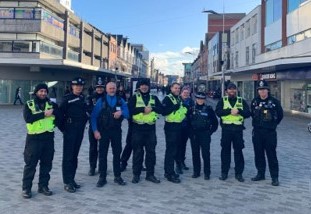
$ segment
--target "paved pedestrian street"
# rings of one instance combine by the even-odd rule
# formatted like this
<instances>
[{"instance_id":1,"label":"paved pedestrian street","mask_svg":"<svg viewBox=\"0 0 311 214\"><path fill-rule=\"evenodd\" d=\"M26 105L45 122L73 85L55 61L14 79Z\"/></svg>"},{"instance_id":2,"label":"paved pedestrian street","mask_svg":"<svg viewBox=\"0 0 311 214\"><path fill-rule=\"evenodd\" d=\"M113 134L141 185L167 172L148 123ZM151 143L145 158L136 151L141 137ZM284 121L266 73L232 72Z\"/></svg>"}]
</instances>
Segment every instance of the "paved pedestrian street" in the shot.
<instances>
[{"instance_id":1,"label":"paved pedestrian street","mask_svg":"<svg viewBox=\"0 0 311 214\"><path fill-rule=\"evenodd\" d=\"M160 184L155 184L144 180L144 173L140 183L132 184L131 160L127 169L122 175L127 182L127 186L119 186L113 182L111 149L108 158L108 184L102 188L97 188L96 183L98 179L98 175L91 177L87 175L89 169L88 160L88 139L86 130L79 156L79 164L76 177L77 182L83 186L75 194L68 193L63 190L61 167L62 157L62 135L57 129L55 140L55 153L49 188L55 193L49 197L37 193L38 171L35 176L33 188L33 199L23 199L21 195L22 190L21 185L22 174L24 165L23 154L26 132L21 107L0 106L0 214L23 213L39 214L46 213L50 214L81 213L144 213L152 214L161 213L197 213L234 214L251 213L258 214L270 213L311 214L311 197L310 167L311 151L311 133L308 133L306 125L310 120L291 116L285 117L278 129L278 155L280 166L280 187L272 187L268 170L265 181L254 182L250 180L256 173L251 136L250 118L246 122L246 129L244 133L245 147L244 151L245 159L244 183L239 183L234 177L233 160L227 181L219 181L220 169L220 129L212 136L211 151L211 179L206 182L202 176L195 179L191 178L192 172L192 167L190 143L188 143L186 164L191 168L181 176L182 184L174 184L164 179L164 172L163 165L165 146L165 141L163 127L165 122L161 117L157 125L157 162L155 175L162 180ZM127 130L127 123L123 122L123 146Z\"/></svg>"}]
</instances>

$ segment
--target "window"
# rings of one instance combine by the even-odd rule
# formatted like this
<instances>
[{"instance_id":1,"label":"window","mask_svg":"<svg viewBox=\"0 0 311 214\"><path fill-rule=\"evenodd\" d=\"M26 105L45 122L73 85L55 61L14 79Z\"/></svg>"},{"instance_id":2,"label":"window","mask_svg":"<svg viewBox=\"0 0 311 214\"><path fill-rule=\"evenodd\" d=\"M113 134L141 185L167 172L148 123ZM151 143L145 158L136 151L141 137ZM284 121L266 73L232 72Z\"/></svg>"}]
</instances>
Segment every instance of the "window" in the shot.
<instances>
[{"instance_id":1,"label":"window","mask_svg":"<svg viewBox=\"0 0 311 214\"><path fill-rule=\"evenodd\" d=\"M236 35L235 41L237 45L239 41L239 28L237 28L236 30L235 37Z\"/></svg>"},{"instance_id":2,"label":"window","mask_svg":"<svg viewBox=\"0 0 311 214\"><path fill-rule=\"evenodd\" d=\"M240 41L244 40L244 25L245 24L241 25L240 30Z\"/></svg>"},{"instance_id":3,"label":"window","mask_svg":"<svg viewBox=\"0 0 311 214\"><path fill-rule=\"evenodd\" d=\"M12 52L12 41L0 41L0 52Z\"/></svg>"},{"instance_id":4,"label":"window","mask_svg":"<svg viewBox=\"0 0 311 214\"><path fill-rule=\"evenodd\" d=\"M249 65L249 47L246 47L246 65Z\"/></svg>"},{"instance_id":5,"label":"window","mask_svg":"<svg viewBox=\"0 0 311 214\"><path fill-rule=\"evenodd\" d=\"M234 53L231 53L230 67L232 70L234 67Z\"/></svg>"},{"instance_id":6,"label":"window","mask_svg":"<svg viewBox=\"0 0 311 214\"><path fill-rule=\"evenodd\" d=\"M253 24L252 25L252 35L253 35L257 33L257 14L253 16L252 19Z\"/></svg>"},{"instance_id":7,"label":"window","mask_svg":"<svg viewBox=\"0 0 311 214\"><path fill-rule=\"evenodd\" d=\"M34 9L32 8L16 8L15 11L15 18L18 19L34 19Z\"/></svg>"},{"instance_id":8,"label":"window","mask_svg":"<svg viewBox=\"0 0 311 214\"><path fill-rule=\"evenodd\" d=\"M235 31L232 31L230 35L231 35L231 45L232 47L235 43L234 44Z\"/></svg>"},{"instance_id":9,"label":"window","mask_svg":"<svg viewBox=\"0 0 311 214\"><path fill-rule=\"evenodd\" d=\"M236 51L235 58L235 67L238 67L239 66L238 62L239 58L239 53L240 52Z\"/></svg>"},{"instance_id":10,"label":"window","mask_svg":"<svg viewBox=\"0 0 311 214\"><path fill-rule=\"evenodd\" d=\"M270 44L266 46L265 47L265 51L268 52L282 47L282 42L281 41L277 41L277 42Z\"/></svg>"},{"instance_id":11,"label":"window","mask_svg":"<svg viewBox=\"0 0 311 214\"><path fill-rule=\"evenodd\" d=\"M252 63L255 63L256 51L256 47L257 49L256 45L257 46L255 42L252 46Z\"/></svg>"},{"instance_id":12,"label":"window","mask_svg":"<svg viewBox=\"0 0 311 214\"><path fill-rule=\"evenodd\" d=\"M287 0L288 8L287 7L287 12L289 13L298 8L299 8L299 6L304 2L308 0Z\"/></svg>"},{"instance_id":13,"label":"window","mask_svg":"<svg viewBox=\"0 0 311 214\"><path fill-rule=\"evenodd\" d=\"M248 20L245 25L246 31L246 32L245 35L246 33L245 38L248 38L250 35L250 20Z\"/></svg>"},{"instance_id":14,"label":"window","mask_svg":"<svg viewBox=\"0 0 311 214\"><path fill-rule=\"evenodd\" d=\"M282 0L266 0L266 26L267 26L280 19L282 15Z\"/></svg>"},{"instance_id":15,"label":"window","mask_svg":"<svg viewBox=\"0 0 311 214\"><path fill-rule=\"evenodd\" d=\"M22 52L26 53L28 52L32 52L32 42L28 41L14 41L13 44L13 52Z\"/></svg>"},{"instance_id":16,"label":"window","mask_svg":"<svg viewBox=\"0 0 311 214\"><path fill-rule=\"evenodd\" d=\"M0 8L0 19L13 19L14 17L14 8Z\"/></svg>"},{"instance_id":17,"label":"window","mask_svg":"<svg viewBox=\"0 0 311 214\"><path fill-rule=\"evenodd\" d=\"M301 32L297 34L291 36L287 38L287 43L289 44L293 44L293 43L301 41L308 38L311 38L311 29L308 29L308 30Z\"/></svg>"}]
</instances>

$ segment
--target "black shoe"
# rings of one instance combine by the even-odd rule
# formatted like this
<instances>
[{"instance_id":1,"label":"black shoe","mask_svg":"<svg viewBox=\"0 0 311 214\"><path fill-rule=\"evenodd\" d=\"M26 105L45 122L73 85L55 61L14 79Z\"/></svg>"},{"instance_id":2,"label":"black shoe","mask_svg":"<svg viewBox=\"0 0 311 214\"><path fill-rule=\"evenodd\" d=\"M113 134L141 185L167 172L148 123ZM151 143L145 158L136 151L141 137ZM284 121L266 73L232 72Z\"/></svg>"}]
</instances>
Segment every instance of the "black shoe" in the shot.
<instances>
[{"instance_id":1,"label":"black shoe","mask_svg":"<svg viewBox=\"0 0 311 214\"><path fill-rule=\"evenodd\" d=\"M205 175L204 178L204 180L210 180L210 175Z\"/></svg>"},{"instance_id":2,"label":"black shoe","mask_svg":"<svg viewBox=\"0 0 311 214\"><path fill-rule=\"evenodd\" d=\"M228 175L223 173L222 173L220 177L219 176L219 180L223 180L223 181L227 179L228 177Z\"/></svg>"},{"instance_id":3,"label":"black shoe","mask_svg":"<svg viewBox=\"0 0 311 214\"><path fill-rule=\"evenodd\" d=\"M77 189L81 188L81 185L77 184L74 180L73 182L73 186Z\"/></svg>"},{"instance_id":4,"label":"black shoe","mask_svg":"<svg viewBox=\"0 0 311 214\"><path fill-rule=\"evenodd\" d=\"M65 184L64 186L64 190L70 193L72 193L76 192L76 189L73 184Z\"/></svg>"},{"instance_id":5,"label":"black shoe","mask_svg":"<svg viewBox=\"0 0 311 214\"><path fill-rule=\"evenodd\" d=\"M30 189L24 189L22 192L22 194L23 198L28 199L32 197L32 194Z\"/></svg>"},{"instance_id":6,"label":"black shoe","mask_svg":"<svg viewBox=\"0 0 311 214\"><path fill-rule=\"evenodd\" d=\"M272 178L272 184L271 182L272 186L279 186L279 182L278 178Z\"/></svg>"},{"instance_id":7,"label":"black shoe","mask_svg":"<svg viewBox=\"0 0 311 214\"><path fill-rule=\"evenodd\" d=\"M173 175L168 175L167 178L167 180L173 183L180 183L181 181L179 178Z\"/></svg>"},{"instance_id":8,"label":"black shoe","mask_svg":"<svg viewBox=\"0 0 311 214\"><path fill-rule=\"evenodd\" d=\"M189 166L188 168L184 162L182 162L181 165L182 169L185 170L189 170Z\"/></svg>"},{"instance_id":9,"label":"black shoe","mask_svg":"<svg viewBox=\"0 0 311 214\"><path fill-rule=\"evenodd\" d=\"M177 174L183 174L182 168L183 167L179 164L178 163L175 170Z\"/></svg>"},{"instance_id":10,"label":"black shoe","mask_svg":"<svg viewBox=\"0 0 311 214\"><path fill-rule=\"evenodd\" d=\"M53 194L52 190L51 192L47 186L42 186L44 187L39 187L38 189L38 193L41 193L45 195L46 196L51 196Z\"/></svg>"},{"instance_id":11,"label":"black shoe","mask_svg":"<svg viewBox=\"0 0 311 214\"><path fill-rule=\"evenodd\" d=\"M196 178L200 177L200 173L194 173L192 176L192 178Z\"/></svg>"},{"instance_id":12,"label":"black shoe","mask_svg":"<svg viewBox=\"0 0 311 214\"><path fill-rule=\"evenodd\" d=\"M136 184L139 183L140 179L140 176L138 175L134 175L133 180L132 178L132 183Z\"/></svg>"},{"instance_id":13,"label":"black shoe","mask_svg":"<svg viewBox=\"0 0 311 214\"><path fill-rule=\"evenodd\" d=\"M179 174L175 174L177 173L173 174L173 176L176 176L174 177L179 178ZM169 176L166 172L164 175L165 179L166 178Z\"/></svg>"},{"instance_id":14,"label":"black shoe","mask_svg":"<svg viewBox=\"0 0 311 214\"><path fill-rule=\"evenodd\" d=\"M260 174L258 174L254 177L250 179L253 181L256 181L265 180L265 176Z\"/></svg>"},{"instance_id":15,"label":"black shoe","mask_svg":"<svg viewBox=\"0 0 311 214\"><path fill-rule=\"evenodd\" d=\"M236 174L235 176L236 180L238 180L240 182L244 182L245 181L242 175L243 174Z\"/></svg>"},{"instance_id":16,"label":"black shoe","mask_svg":"<svg viewBox=\"0 0 311 214\"><path fill-rule=\"evenodd\" d=\"M127 164L128 163L125 163L121 162L120 165L120 171L122 172L126 170Z\"/></svg>"},{"instance_id":17,"label":"black shoe","mask_svg":"<svg viewBox=\"0 0 311 214\"><path fill-rule=\"evenodd\" d=\"M149 176L148 176L144 179L146 180L154 183L158 183L156 184L160 183L160 180L158 179L153 175Z\"/></svg>"},{"instance_id":18,"label":"black shoe","mask_svg":"<svg viewBox=\"0 0 311 214\"><path fill-rule=\"evenodd\" d=\"M106 183L107 185L107 181L106 178L99 178L98 183L97 181L96 187L103 187Z\"/></svg>"},{"instance_id":19,"label":"black shoe","mask_svg":"<svg viewBox=\"0 0 311 214\"><path fill-rule=\"evenodd\" d=\"M95 168L90 168L90 169L88 173L89 176L94 176L95 174Z\"/></svg>"},{"instance_id":20,"label":"black shoe","mask_svg":"<svg viewBox=\"0 0 311 214\"><path fill-rule=\"evenodd\" d=\"M114 180L115 183L117 183L122 186L126 185L126 182L121 178L123 177L115 177Z\"/></svg>"}]
</instances>

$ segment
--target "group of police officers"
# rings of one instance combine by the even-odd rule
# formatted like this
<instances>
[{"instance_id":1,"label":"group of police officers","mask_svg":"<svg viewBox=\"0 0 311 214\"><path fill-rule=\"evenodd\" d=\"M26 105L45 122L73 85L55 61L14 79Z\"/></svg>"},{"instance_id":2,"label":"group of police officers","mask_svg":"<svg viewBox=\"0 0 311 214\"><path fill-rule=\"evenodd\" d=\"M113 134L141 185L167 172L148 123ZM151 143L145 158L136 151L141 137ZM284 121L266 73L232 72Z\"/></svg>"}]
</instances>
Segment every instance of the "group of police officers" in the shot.
<instances>
[{"instance_id":1,"label":"group of police officers","mask_svg":"<svg viewBox=\"0 0 311 214\"><path fill-rule=\"evenodd\" d=\"M59 106L48 99L48 86L43 83L37 85L33 93L33 99L26 102L24 110L24 118L26 122L27 134L24 155L25 166L23 175L22 194L23 198L32 198L31 190L37 164L40 160L38 192L48 196L54 193L48 188L54 153L54 130L56 125L63 134L63 154L62 169L64 190L73 194L81 186L76 183L75 176L78 164L78 156L86 124L89 119L89 159L90 169L88 174L92 176L96 175L97 161L99 177L96 187L103 187L107 182L107 157L110 143L112 147L114 182L122 186L126 184L120 173L126 169L128 159L133 152L133 174L132 183L136 184L140 182L141 171L146 171L145 180L155 183L161 183L155 174L157 137L156 132L156 122L160 114L165 117L164 129L166 145L164 161L164 175L167 180L174 183L181 183L179 175L190 168L185 165L186 143L190 139L192 153L193 173L192 178L198 178L201 174L201 153L203 161L204 180L210 180L210 150L211 136L218 128L218 115L222 127L221 140L221 173L220 180L227 180L231 159L231 144L234 150L235 172L235 177L239 182L243 182L244 159L243 154L244 142L243 138L244 120L252 116L253 133L252 137L257 171L257 175L250 180L255 181L264 180L266 167L265 154L266 154L273 186L279 186L278 176L279 170L276 152L277 140L276 128L283 118L283 110L279 101L270 95L267 81L259 81L257 89L258 95L251 103L251 109L246 101L237 95L237 88L235 84L229 83L226 90L227 95L220 99L214 112L212 107L206 104L206 94L199 92L195 95L195 103L191 97L191 89L187 87L181 88L180 84L174 82L170 88L170 93L166 95L161 103L157 96L150 94L150 84L148 79L143 79L138 82L136 91L127 103L118 93L116 83L112 82L105 84L101 78L97 78L94 94L86 98L82 93L85 82L81 77L71 80L71 92L65 96ZM121 127L123 119L128 119L129 126L126 145L122 154L122 132Z\"/></svg>"}]
</instances>

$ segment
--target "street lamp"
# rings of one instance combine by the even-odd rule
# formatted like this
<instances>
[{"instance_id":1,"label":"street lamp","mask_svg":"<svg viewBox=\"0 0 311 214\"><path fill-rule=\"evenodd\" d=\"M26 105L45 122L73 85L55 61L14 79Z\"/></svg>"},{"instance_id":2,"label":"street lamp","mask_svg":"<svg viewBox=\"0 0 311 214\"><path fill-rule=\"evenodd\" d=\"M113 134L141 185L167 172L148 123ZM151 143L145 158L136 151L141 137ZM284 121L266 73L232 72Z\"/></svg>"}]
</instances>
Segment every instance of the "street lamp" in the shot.
<instances>
[{"instance_id":1,"label":"street lamp","mask_svg":"<svg viewBox=\"0 0 311 214\"><path fill-rule=\"evenodd\" d=\"M222 27L222 49L224 50L223 46L224 41L225 23L225 11L224 0L223 1L223 13L221 14L218 13L213 10L203 10L202 13L208 13L216 15L222 15L222 22L223 20ZM224 58L228 56L224 55L223 50L222 55L223 55L222 58L221 65L222 65L221 82L221 88L222 96L226 95L225 94L225 71L226 67L224 65ZM228 38L227 39L228 41Z\"/></svg>"},{"instance_id":2,"label":"street lamp","mask_svg":"<svg viewBox=\"0 0 311 214\"><path fill-rule=\"evenodd\" d=\"M196 74L196 70L194 69L192 73L193 78L192 79L192 92L194 92L195 86L194 88L195 84L195 80L197 75ZM195 54L192 52L188 51L183 53L187 54L192 55L193 59L192 65L194 62Z\"/></svg>"}]
</instances>

